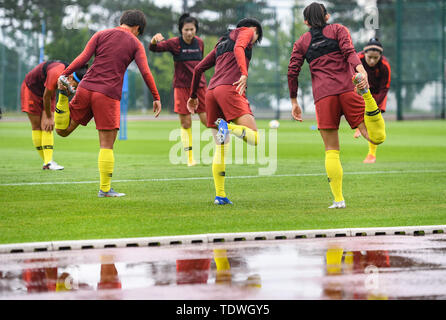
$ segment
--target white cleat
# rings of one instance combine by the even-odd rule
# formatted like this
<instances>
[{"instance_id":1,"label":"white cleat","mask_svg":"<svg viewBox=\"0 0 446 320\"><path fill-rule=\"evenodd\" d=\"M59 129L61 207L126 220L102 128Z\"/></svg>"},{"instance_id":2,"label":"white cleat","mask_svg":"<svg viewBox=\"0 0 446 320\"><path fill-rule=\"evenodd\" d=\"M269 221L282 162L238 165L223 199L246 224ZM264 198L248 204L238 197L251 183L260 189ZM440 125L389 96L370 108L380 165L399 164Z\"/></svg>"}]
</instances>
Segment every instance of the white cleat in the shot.
<instances>
[{"instance_id":1,"label":"white cleat","mask_svg":"<svg viewBox=\"0 0 446 320\"><path fill-rule=\"evenodd\" d=\"M45 170L63 170L64 168L64 167L59 165L54 161L53 160L48 163L46 165L45 163L42 169Z\"/></svg>"},{"instance_id":2,"label":"white cleat","mask_svg":"<svg viewBox=\"0 0 446 320\"><path fill-rule=\"evenodd\" d=\"M342 201L338 201L340 202L333 201L333 204L329 207L327 208L332 209L346 208L345 200Z\"/></svg>"}]
</instances>

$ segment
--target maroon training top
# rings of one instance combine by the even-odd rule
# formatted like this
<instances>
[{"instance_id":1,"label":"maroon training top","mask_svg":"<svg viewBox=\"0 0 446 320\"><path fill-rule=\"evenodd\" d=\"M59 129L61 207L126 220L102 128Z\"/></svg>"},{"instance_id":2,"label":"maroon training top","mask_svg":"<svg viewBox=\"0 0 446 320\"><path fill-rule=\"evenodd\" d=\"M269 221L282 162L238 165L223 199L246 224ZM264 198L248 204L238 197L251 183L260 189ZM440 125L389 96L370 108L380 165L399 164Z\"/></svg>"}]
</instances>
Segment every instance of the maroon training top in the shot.
<instances>
[{"instance_id":1,"label":"maroon training top","mask_svg":"<svg viewBox=\"0 0 446 320\"><path fill-rule=\"evenodd\" d=\"M154 44L150 43L149 50L155 52L170 52L174 57L174 70L173 88L190 88L192 80L193 71L196 65L202 60L204 49L204 44L201 38L195 37L190 45L187 45L183 40L183 49L181 46L180 37L176 37ZM186 59L188 55L192 54L192 56L196 55L198 49L199 51L201 59L197 60L189 60L181 59L181 55L185 53ZM200 80L199 87L206 87L206 79L204 73ZM180 62L175 60L176 56L180 58Z\"/></svg>"},{"instance_id":2,"label":"maroon training top","mask_svg":"<svg viewBox=\"0 0 446 320\"><path fill-rule=\"evenodd\" d=\"M126 70L129 65L134 59L140 71L146 84L151 91L154 100L161 100L148 64L144 47L137 37L128 30L121 27L117 27L97 32L89 41L84 50L68 67L63 73L66 77L82 66L87 63L94 53L94 62L85 75L79 85L79 86L92 91L100 92L114 99L121 100L123 78Z\"/></svg>"},{"instance_id":3,"label":"maroon training top","mask_svg":"<svg viewBox=\"0 0 446 320\"><path fill-rule=\"evenodd\" d=\"M332 52L323 55L311 61L310 66L312 81L313 96L315 102L327 96L336 95L354 90L354 86L352 82L352 78L355 72L354 68L361 63L354 48L348 29L340 24L329 24L324 27L322 33L327 38L337 40L339 51ZM288 69L288 84L291 99L297 97L298 83L298 77L312 39L311 32L306 32L295 42Z\"/></svg>"},{"instance_id":4,"label":"maroon training top","mask_svg":"<svg viewBox=\"0 0 446 320\"><path fill-rule=\"evenodd\" d=\"M45 76L43 70L44 65L48 62L44 61L31 70L25 77L24 81L27 87L37 96L42 97L46 88L53 91L57 90L57 81L59 77L65 68L65 65L61 62L55 61L47 64L46 77ZM53 92L53 97L55 94Z\"/></svg>"},{"instance_id":5,"label":"maroon training top","mask_svg":"<svg viewBox=\"0 0 446 320\"><path fill-rule=\"evenodd\" d=\"M360 52L358 55L368 75L368 80L370 88L370 91L376 102L379 106L383 102L388 92L390 87L391 77L391 70L390 65L386 57L382 56L378 63L374 67L370 67L365 60L365 56L364 52Z\"/></svg>"},{"instance_id":6,"label":"maroon training top","mask_svg":"<svg viewBox=\"0 0 446 320\"><path fill-rule=\"evenodd\" d=\"M250 60L246 55L246 50L251 50L253 45L251 43L255 31L247 27L242 27L232 30L229 34L230 39L235 42L233 50L225 51L221 54L217 53L218 42L214 49L195 67L193 75L191 94L190 93L191 98L196 98L199 80L203 72L215 66L215 72L209 84L208 89L210 90L220 85L230 85L239 80L242 75L248 75L249 62Z\"/></svg>"}]
</instances>

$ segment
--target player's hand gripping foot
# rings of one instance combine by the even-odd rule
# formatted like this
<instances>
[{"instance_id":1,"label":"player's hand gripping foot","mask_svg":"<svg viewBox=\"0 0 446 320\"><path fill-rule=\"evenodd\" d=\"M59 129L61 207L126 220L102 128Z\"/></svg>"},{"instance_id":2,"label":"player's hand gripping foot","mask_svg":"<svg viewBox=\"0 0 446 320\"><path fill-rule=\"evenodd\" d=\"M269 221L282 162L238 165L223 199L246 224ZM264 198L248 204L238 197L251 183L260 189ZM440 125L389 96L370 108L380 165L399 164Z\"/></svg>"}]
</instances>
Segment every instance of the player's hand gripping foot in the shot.
<instances>
[{"instance_id":1,"label":"player's hand gripping foot","mask_svg":"<svg viewBox=\"0 0 446 320\"><path fill-rule=\"evenodd\" d=\"M50 161L49 163L43 165L42 169L45 170L63 170L64 168L63 166L59 165L54 161Z\"/></svg>"},{"instance_id":2,"label":"player's hand gripping foot","mask_svg":"<svg viewBox=\"0 0 446 320\"><path fill-rule=\"evenodd\" d=\"M114 191L112 187L108 192L104 192L101 190L99 190L98 195L99 198L106 197L121 197L126 195L123 193L119 193Z\"/></svg>"},{"instance_id":3,"label":"player's hand gripping foot","mask_svg":"<svg viewBox=\"0 0 446 320\"><path fill-rule=\"evenodd\" d=\"M327 208L331 209L346 208L345 200L341 201L338 202L334 201L333 200L333 204L329 207Z\"/></svg>"},{"instance_id":4,"label":"player's hand gripping foot","mask_svg":"<svg viewBox=\"0 0 446 320\"><path fill-rule=\"evenodd\" d=\"M363 159L363 163L375 163L376 161L376 156L371 155L373 154L368 154L364 160Z\"/></svg>"},{"instance_id":5,"label":"player's hand gripping foot","mask_svg":"<svg viewBox=\"0 0 446 320\"><path fill-rule=\"evenodd\" d=\"M359 90L358 85L363 81L364 77L361 73L356 73L353 77L352 79L353 83L356 87L356 90L358 94L363 95L367 93L368 92L368 88L366 87L362 89L360 89Z\"/></svg>"},{"instance_id":6,"label":"player's hand gripping foot","mask_svg":"<svg viewBox=\"0 0 446 320\"><path fill-rule=\"evenodd\" d=\"M224 144L225 141L229 133L228 126L227 122L223 119L222 118L218 118L215 123L217 125L218 129L218 131L216 135L217 140L220 144Z\"/></svg>"},{"instance_id":7,"label":"player's hand gripping foot","mask_svg":"<svg viewBox=\"0 0 446 320\"><path fill-rule=\"evenodd\" d=\"M232 204L230 205L234 204L226 197L220 197L216 196L214 202L214 204L221 205Z\"/></svg>"}]
</instances>

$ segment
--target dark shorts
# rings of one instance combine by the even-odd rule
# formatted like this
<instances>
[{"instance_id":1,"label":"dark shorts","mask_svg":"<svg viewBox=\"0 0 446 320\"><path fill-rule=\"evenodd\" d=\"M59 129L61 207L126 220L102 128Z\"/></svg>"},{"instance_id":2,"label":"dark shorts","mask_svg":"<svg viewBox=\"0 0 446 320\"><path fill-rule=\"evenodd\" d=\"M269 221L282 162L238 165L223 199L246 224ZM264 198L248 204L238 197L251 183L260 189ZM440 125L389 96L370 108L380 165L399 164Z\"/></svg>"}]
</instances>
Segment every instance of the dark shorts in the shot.
<instances>
[{"instance_id":1,"label":"dark shorts","mask_svg":"<svg viewBox=\"0 0 446 320\"><path fill-rule=\"evenodd\" d=\"M246 114L250 114L253 115L248 101L245 94L241 97L236 90L236 86L230 85L221 85L209 90L208 88L206 95L207 128L216 128L215 122L218 118L222 118L228 122L238 118Z\"/></svg>"},{"instance_id":2,"label":"dark shorts","mask_svg":"<svg viewBox=\"0 0 446 320\"><path fill-rule=\"evenodd\" d=\"M81 87L78 87L75 95L70 104L70 115L73 120L81 125L86 126L93 117L96 124L96 129L101 130L108 130L119 129L120 125L120 101L111 98L99 92L91 91Z\"/></svg>"},{"instance_id":3,"label":"dark shorts","mask_svg":"<svg viewBox=\"0 0 446 320\"><path fill-rule=\"evenodd\" d=\"M31 114L37 115L41 115L44 109L43 104L43 97L38 96L35 94L26 86L25 82L22 82L21 89L21 108L22 112L25 112ZM56 104L56 94L54 94L51 100L51 111L54 112Z\"/></svg>"},{"instance_id":4,"label":"dark shorts","mask_svg":"<svg viewBox=\"0 0 446 320\"><path fill-rule=\"evenodd\" d=\"M341 117L343 114L352 129L356 128L360 123L364 121L365 103L363 98L358 94L353 91L336 95L328 96L316 102L315 106L316 108L316 116L318 127L318 129L338 129L339 127Z\"/></svg>"},{"instance_id":5,"label":"dark shorts","mask_svg":"<svg viewBox=\"0 0 446 320\"><path fill-rule=\"evenodd\" d=\"M186 115L190 114L187 108L187 102L190 96L190 88L174 88L174 112L180 114ZM199 102L198 109L194 112L198 113L202 113L206 111L205 102L206 87L200 87L197 91L197 95Z\"/></svg>"}]
</instances>

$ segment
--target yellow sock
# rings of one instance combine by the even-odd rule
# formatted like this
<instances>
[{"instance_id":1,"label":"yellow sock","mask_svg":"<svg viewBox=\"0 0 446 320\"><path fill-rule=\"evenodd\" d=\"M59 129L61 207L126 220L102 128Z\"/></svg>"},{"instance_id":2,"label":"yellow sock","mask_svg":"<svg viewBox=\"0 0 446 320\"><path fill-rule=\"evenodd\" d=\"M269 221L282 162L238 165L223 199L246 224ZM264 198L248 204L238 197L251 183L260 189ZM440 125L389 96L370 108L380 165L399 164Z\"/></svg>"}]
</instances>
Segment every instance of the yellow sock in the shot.
<instances>
[{"instance_id":1,"label":"yellow sock","mask_svg":"<svg viewBox=\"0 0 446 320\"><path fill-rule=\"evenodd\" d=\"M338 202L345 200L342 193L342 189L343 169L340 160L340 152L337 150L326 150L325 163L326 170L328 177L331 190L334 197L334 201Z\"/></svg>"},{"instance_id":2,"label":"yellow sock","mask_svg":"<svg viewBox=\"0 0 446 320\"><path fill-rule=\"evenodd\" d=\"M32 138L33 144L42 159L43 161L44 159L44 157L42 143L42 131L40 130L32 130Z\"/></svg>"},{"instance_id":3,"label":"yellow sock","mask_svg":"<svg viewBox=\"0 0 446 320\"><path fill-rule=\"evenodd\" d=\"M225 180L225 155L227 148L228 144L224 144L220 145L216 145L215 152L212 165L212 170L214 181L215 188L216 192L216 196L221 197L226 197L224 188Z\"/></svg>"},{"instance_id":4,"label":"yellow sock","mask_svg":"<svg viewBox=\"0 0 446 320\"><path fill-rule=\"evenodd\" d=\"M368 154L372 155L376 157L376 153L377 149L378 146L374 144L369 142L369 150Z\"/></svg>"},{"instance_id":5,"label":"yellow sock","mask_svg":"<svg viewBox=\"0 0 446 320\"><path fill-rule=\"evenodd\" d=\"M229 261L227 257L227 250L225 249L214 249L214 259L216 266L217 271L216 274L216 283L222 283L227 282L231 280L231 276L230 265Z\"/></svg>"},{"instance_id":6,"label":"yellow sock","mask_svg":"<svg viewBox=\"0 0 446 320\"><path fill-rule=\"evenodd\" d=\"M329 248L326 253L327 273L330 274L337 274L341 273L342 267L342 263L343 249L341 248Z\"/></svg>"},{"instance_id":7,"label":"yellow sock","mask_svg":"<svg viewBox=\"0 0 446 320\"><path fill-rule=\"evenodd\" d=\"M216 267L218 271L223 270L228 270L230 269L230 265L227 256L227 250L225 249L214 249L214 258L216 265Z\"/></svg>"},{"instance_id":8,"label":"yellow sock","mask_svg":"<svg viewBox=\"0 0 446 320\"><path fill-rule=\"evenodd\" d=\"M363 97L365 102L365 109L364 122L368 132L370 140L376 144L380 144L384 142L386 138L385 123L380 110L377 105L372 95L369 90Z\"/></svg>"},{"instance_id":9,"label":"yellow sock","mask_svg":"<svg viewBox=\"0 0 446 320\"><path fill-rule=\"evenodd\" d=\"M67 96L61 93L59 93L58 100L58 102L56 106L55 119L55 127L56 129L65 130L69 126L70 122L69 100Z\"/></svg>"},{"instance_id":10,"label":"yellow sock","mask_svg":"<svg viewBox=\"0 0 446 320\"><path fill-rule=\"evenodd\" d=\"M245 126L237 125L230 123L228 123L228 129L231 130L231 133L247 142L248 144L253 145L257 145L258 141L258 132L251 129Z\"/></svg>"},{"instance_id":11,"label":"yellow sock","mask_svg":"<svg viewBox=\"0 0 446 320\"><path fill-rule=\"evenodd\" d=\"M112 175L114 167L114 158L113 149L100 149L98 160L98 164L100 176L100 188L103 192L107 192L110 190L111 186Z\"/></svg>"},{"instance_id":12,"label":"yellow sock","mask_svg":"<svg viewBox=\"0 0 446 320\"><path fill-rule=\"evenodd\" d=\"M187 153L188 161L189 164L193 162L192 140L192 129L190 128L186 129L181 127L181 138L184 150Z\"/></svg>"},{"instance_id":13,"label":"yellow sock","mask_svg":"<svg viewBox=\"0 0 446 320\"><path fill-rule=\"evenodd\" d=\"M42 131L42 144L44 160L44 164L48 164L52 159L53 158L54 138L53 131L47 132L49 131Z\"/></svg>"}]
</instances>

